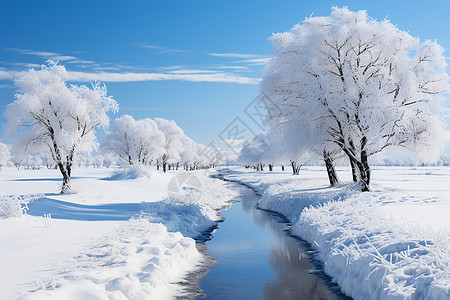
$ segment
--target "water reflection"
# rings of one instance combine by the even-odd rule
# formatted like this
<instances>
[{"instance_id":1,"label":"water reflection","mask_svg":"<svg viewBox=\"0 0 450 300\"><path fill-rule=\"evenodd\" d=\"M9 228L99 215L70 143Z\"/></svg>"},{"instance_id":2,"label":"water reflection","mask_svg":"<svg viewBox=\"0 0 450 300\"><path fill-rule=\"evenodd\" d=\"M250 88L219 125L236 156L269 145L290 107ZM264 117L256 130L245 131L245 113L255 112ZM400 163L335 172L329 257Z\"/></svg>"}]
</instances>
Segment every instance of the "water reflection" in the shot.
<instances>
[{"instance_id":1,"label":"water reflection","mask_svg":"<svg viewBox=\"0 0 450 300\"><path fill-rule=\"evenodd\" d=\"M259 198L253 191L247 188L242 188L241 202L235 204L222 214L225 218L225 222L219 224L218 230L213 233L213 239L206 243L208 253L218 262L209 268L210 272L200 280L200 286L208 298L215 299L347 299L331 283L324 280L325 276L319 265L312 263L309 251L302 242L291 236L285 231L286 223L279 215L261 210L256 208L256 203Z\"/></svg>"}]
</instances>

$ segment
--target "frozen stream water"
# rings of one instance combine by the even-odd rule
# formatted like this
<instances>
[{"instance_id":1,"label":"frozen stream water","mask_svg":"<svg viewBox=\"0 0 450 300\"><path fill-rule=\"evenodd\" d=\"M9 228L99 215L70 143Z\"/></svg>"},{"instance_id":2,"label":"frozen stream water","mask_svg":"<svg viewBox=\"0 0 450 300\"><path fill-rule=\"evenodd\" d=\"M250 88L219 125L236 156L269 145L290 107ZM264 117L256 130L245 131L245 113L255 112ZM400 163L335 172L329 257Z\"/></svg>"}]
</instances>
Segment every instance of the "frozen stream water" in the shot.
<instances>
[{"instance_id":1,"label":"frozen stream water","mask_svg":"<svg viewBox=\"0 0 450 300\"><path fill-rule=\"evenodd\" d=\"M225 219L212 234L212 239L204 243L198 243L198 248L210 256L209 271L199 280L199 287L203 290L204 296L210 299L349 299L340 293L338 286L330 282L329 278L323 273L323 266L312 258L313 252L307 243L290 235L288 221L278 214L262 210L255 207L259 197L252 189L233 183L241 190L241 197L227 210L221 214Z\"/></svg>"}]
</instances>

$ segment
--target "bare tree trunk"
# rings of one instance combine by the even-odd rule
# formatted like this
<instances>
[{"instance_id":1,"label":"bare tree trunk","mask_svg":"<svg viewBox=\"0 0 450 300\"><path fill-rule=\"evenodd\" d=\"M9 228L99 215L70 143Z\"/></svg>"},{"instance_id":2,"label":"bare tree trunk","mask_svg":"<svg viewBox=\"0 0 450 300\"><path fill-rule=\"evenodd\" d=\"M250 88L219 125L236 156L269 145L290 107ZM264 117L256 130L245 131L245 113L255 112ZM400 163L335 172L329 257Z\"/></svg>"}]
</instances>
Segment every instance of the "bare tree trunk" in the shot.
<instances>
[{"instance_id":1,"label":"bare tree trunk","mask_svg":"<svg viewBox=\"0 0 450 300\"><path fill-rule=\"evenodd\" d=\"M267 165L269 166L269 171L273 171L273 165L271 164Z\"/></svg>"},{"instance_id":2,"label":"bare tree trunk","mask_svg":"<svg viewBox=\"0 0 450 300\"><path fill-rule=\"evenodd\" d=\"M63 182L61 188L61 192L62 194L70 191L70 176L65 167L63 163L59 162L57 163L58 167L63 177Z\"/></svg>"},{"instance_id":3,"label":"bare tree trunk","mask_svg":"<svg viewBox=\"0 0 450 300\"><path fill-rule=\"evenodd\" d=\"M282 172L283 171L285 171L285 169L284 165L281 165Z\"/></svg>"},{"instance_id":4,"label":"bare tree trunk","mask_svg":"<svg viewBox=\"0 0 450 300\"><path fill-rule=\"evenodd\" d=\"M361 162L359 167L360 171L361 185L361 190L364 192L369 191L371 175L370 167L368 163L368 158L367 153L365 150L361 152Z\"/></svg>"},{"instance_id":5,"label":"bare tree trunk","mask_svg":"<svg viewBox=\"0 0 450 300\"><path fill-rule=\"evenodd\" d=\"M336 186L334 185L338 184L338 180L337 176L333 162L333 160L330 155L325 149L323 153L323 154L329 180L331 186Z\"/></svg>"},{"instance_id":6,"label":"bare tree trunk","mask_svg":"<svg viewBox=\"0 0 450 300\"><path fill-rule=\"evenodd\" d=\"M351 159L350 158L350 162L352 173L352 178L354 183L358 182L358 173L359 171L356 163Z\"/></svg>"},{"instance_id":7,"label":"bare tree trunk","mask_svg":"<svg viewBox=\"0 0 450 300\"><path fill-rule=\"evenodd\" d=\"M167 171L167 163L163 162L162 166L163 168L163 172L166 173Z\"/></svg>"},{"instance_id":8,"label":"bare tree trunk","mask_svg":"<svg viewBox=\"0 0 450 300\"><path fill-rule=\"evenodd\" d=\"M301 165L297 166L297 163L295 161L291 161L292 171L293 171L293 175L299 175L299 170L300 172Z\"/></svg>"},{"instance_id":9,"label":"bare tree trunk","mask_svg":"<svg viewBox=\"0 0 450 300\"><path fill-rule=\"evenodd\" d=\"M361 141L361 153L359 158L353 154L354 152L347 149L343 149L347 154L349 158L352 169L353 181L355 182L359 182L361 186L361 191L364 192L369 191L371 175L370 167L368 161L368 156L365 147L367 140L364 136Z\"/></svg>"}]
</instances>

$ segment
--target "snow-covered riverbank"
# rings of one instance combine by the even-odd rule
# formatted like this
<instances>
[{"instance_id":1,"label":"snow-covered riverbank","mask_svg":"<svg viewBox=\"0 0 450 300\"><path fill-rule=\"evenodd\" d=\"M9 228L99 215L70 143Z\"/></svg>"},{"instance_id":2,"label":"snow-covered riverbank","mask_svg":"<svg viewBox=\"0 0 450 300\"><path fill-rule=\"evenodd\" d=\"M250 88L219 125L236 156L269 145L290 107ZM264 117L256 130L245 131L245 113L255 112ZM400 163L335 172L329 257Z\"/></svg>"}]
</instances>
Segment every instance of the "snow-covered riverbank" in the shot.
<instances>
[{"instance_id":1,"label":"snow-covered riverbank","mask_svg":"<svg viewBox=\"0 0 450 300\"><path fill-rule=\"evenodd\" d=\"M75 193L63 195L59 194L60 174L55 170L19 170L6 168L0 172L0 209L4 212L0 219L0 299L14 299L21 297L25 299L127 299L140 298L170 299L182 291L174 284L195 268L202 257L195 247L194 237L210 227L219 218L216 210L226 206L238 194L227 188L227 183L208 177L208 173L196 171L175 179L181 195L188 195L186 204L181 200L172 201L167 199L169 184L179 172L165 174L153 171L138 170L117 173L111 177L112 169L78 169L74 171L72 184ZM26 215L7 217L7 204L18 199L12 195L28 195L36 195L35 201L28 204L29 209ZM197 179L194 186L180 182L192 175Z\"/></svg>"},{"instance_id":2,"label":"snow-covered riverbank","mask_svg":"<svg viewBox=\"0 0 450 300\"><path fill-rule=\"evenodd\" d=\"M259 207L279 212L287 217L293 224L292 232L311 243L318 251L318 257L324 262L325 270L341 287L346 294L357 299L450 299L450 275L449 271L450 255L450 185L450 168L374 168L372 193L360 193L349 184L329 188L325 171L318 167L305 167L298 176L293 176L288 172L257 172L243 168L233 167L223 171L228 179L242 182L256 189L262 196ZM346 182L350 181L350 173L341 168L339 174Z\"/></svg>"}]
</instances>

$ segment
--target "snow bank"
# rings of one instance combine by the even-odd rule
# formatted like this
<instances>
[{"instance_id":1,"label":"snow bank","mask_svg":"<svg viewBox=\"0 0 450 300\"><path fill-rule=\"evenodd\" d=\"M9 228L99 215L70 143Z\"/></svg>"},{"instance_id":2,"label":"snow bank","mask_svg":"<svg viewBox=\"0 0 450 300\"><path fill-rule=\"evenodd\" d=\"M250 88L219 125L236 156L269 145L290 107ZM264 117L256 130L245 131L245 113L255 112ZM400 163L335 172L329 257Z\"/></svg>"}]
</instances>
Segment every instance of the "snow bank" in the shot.
<instances>
[{"instance_id":1,"label":"snow bank","mask_svg":"<svg viewBox=\"0 0 450 300\"><path fill-rule=\"evenodd\" d=\"M27 213L28 207L28 203L36 200L42 197L42 195L24 195L20 196L16 195L0 195L0 218L15 217L21 217Z\"/></svg>"},{"instance_id":2,"label":"snow bank","mask_svg":"<svg viewBox=\"0 0 450 300\"><path fill-rule=\"evenodd\" d=\"M349 195L358 192L350 186L342 186L328 189L324 191L318 190L298 190L298 185L295 183L288 183L271 185L264 191L260 200L257 206L263 209L275 211L280 213L289 219L293 223L297 222L301 211L306 207L319 205L327 202L331 200L338 200L347 198Z\"/></svg>"},{"instance_id":3,"label":"snow bank","mask_svg":"<svg viewBox=\"0 0 450 300\"><path fill-rule=\"evenodd\" d=\"M320 257L325 265L325 271L338 282L344 293L356 299L449 299L450 293L450 258L450 232L435 233L418 225L413 225L405 221L401 222L393 217L387 215L377 207L376 202L377 194L354 194L344 201L333 201L322 206L306 208L302 212L298 221L291 232L308 240L319 252Z\"/></svg>"},{"instance_id":4,"label":"snow bank","mask_svg":"<svg viewBox=\"0 0 450 300\"><path fill-rule=\"evenodd\" d=\"M150 178L152 174L152 173L149 169L149 168L139 165L134 165L136 166L131 166L125 167L115 171L109 176L104 178L103 180L117 181L122 180L127 180L136 179L142 177L146 177Z\"/></svg>"},{"instance_id":5,"label":"snow bank","mask_svg":"<svg viewBox=\"0 0 450 300\"><path fill-rule=\"evenodd\" d=\"M363 193L358 192L353 185L343 185L336 187L329 187L327 183L316 179L317 171L313 168L301 171L301 177L278 172L257 172L236 168L231 168L223 171L226 179L242 182L258 191L262 196L258 204L260 208L279 212L288 218L293 224L292 233L310 242L318 252L318 257L324 264L325 270L341 287L343 292L355 299L450 299L450 231L446 229L435 231L404 218L400 219L389 212L389 203L402 203L406 209L408 203L417 203L419 197L389 187L384 189L377 185L377 192ZM396 179L403 182L410 180L416 189L428 184L430 188L436 180L431 178L420 184L404 175ZM424 204L433 192L428 191L419 195ZM443 199L443 204L435 207L445 210L447 201ZM409 216L408 211L403 211L402 217ZM391 185L395 185L393 178L389 178ZM326 181L326 172L321 175Z\"/></svg>"},{"instance_id":6,"label":"snow bank","mask_svg":"<svg viewBox=\"0 0 450 300\"><path fill-rule=\"evenodd\" d=\"M195 187L180 187L179 193L176 198L169 197L161 201L155 202L145 202L141 203L141 217L146 219L154 223L160 223L167 227L170 232L180 232L185 236L194 238L198 238L206 231L215 226L216 222L222 220L218 215L219 210L230 205L232 200L238 196L237 192L227 188L227 183L204 176L198 176L201 181L201 186ZM191 197L193 193L199 197Z\"/></svg>"},{"instance_id":7,"label":"snow bank","mask_svg":"<svg viewBox=\"0 0 450 300\"><path fill-rule=\"evenodd\" d=\"M23 296L19 299L171 299L182 291L174 283L180 281L185 273L193 269L203 257L196 249L194 240L184 237L179 233L170 233L162 224L153 224L144 219L133 219L117 229L112 235L92 245L88 251L78 256L56 269L57 273L46 281L38 281L36 290Z\"/></svg>"},{"instance_id":8,"label":"snow bank","mask_svg":"<svg viewBox=\"0 0 450 300\"><path fill-rule=\"evenodd\" d=\"M202 232L207 230L215 225L216 218L216 214L210 207L196 204L184 204L176 202L169 198L163 201L147 203L142 203L141 207L142 217L153 223L162 223L170 232L179 232L185 236L195 238L199 236Z\"/></svg>"}]
</instances>

